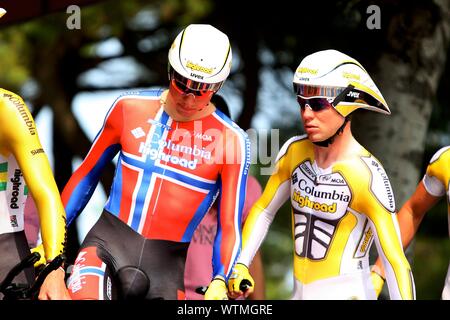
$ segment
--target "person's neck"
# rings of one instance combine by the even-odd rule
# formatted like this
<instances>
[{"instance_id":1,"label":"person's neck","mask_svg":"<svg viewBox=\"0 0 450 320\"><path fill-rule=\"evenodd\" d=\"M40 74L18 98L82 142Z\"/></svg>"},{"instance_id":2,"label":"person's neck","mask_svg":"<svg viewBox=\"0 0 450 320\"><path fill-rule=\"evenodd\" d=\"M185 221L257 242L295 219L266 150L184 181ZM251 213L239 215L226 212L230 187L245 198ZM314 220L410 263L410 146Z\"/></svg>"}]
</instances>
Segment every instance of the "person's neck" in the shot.
<instances>
[{"instance_id":1,"label":"person's neck","mask_svg":"<svg viewBox=\"0 0 450 320\"><path fill-rule=\"evenodd\" d=\"M203 109L196 112L191 117L187 117L182 115L178 113L175 106L175 102L172 98L170 94L169 90L165 90L161 95L161 104L163 107L165 112L174 120L180 122L185 122L198 120L203 118L209 115L215 111L215 107L210 101Z\"/></svg>"},{"instance_id":2,"label":"person's neck","mask_svg":"<svg viewBox=\"0 0 450 320\"><path fill-rule=\"evenodd\" d=\"M334 142L327 147L321 147L314 144L314 151L316 164L322 169L330 167L334 163L344 159L351 153L352 147L356 141L351 133L350 122L348 122L345 126L342 133L334 137Z\"/></svg>"}]
</instances>

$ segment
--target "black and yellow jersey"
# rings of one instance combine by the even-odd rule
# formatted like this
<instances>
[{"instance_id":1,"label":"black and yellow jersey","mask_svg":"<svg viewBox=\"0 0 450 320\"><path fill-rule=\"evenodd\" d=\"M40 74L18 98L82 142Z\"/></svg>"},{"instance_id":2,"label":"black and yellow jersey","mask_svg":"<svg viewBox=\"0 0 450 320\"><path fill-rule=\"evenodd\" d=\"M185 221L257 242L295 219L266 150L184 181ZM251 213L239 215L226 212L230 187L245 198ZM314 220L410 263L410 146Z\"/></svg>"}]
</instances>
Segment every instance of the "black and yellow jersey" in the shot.
<instances>
[{"instance_id":1,"label":"black and yellow jersey","mask_svg":"<svg viewBox=\"0 0 450 320\"><path fill-rule=\"evenodd\" d=\"M18 95L0 88L0 218L0 234L22 231L24 227L24 211L25 201L29 190L32 195L39 213L41 231L46 259L50 260L63 252L65 241L65 213L49 162L39 140L37 130L33 119L25 103Z\"/></svg>"},{"instance_id":2,"label":"black and yellow jersey","mask_svg":"<svg viewBox=\"0 0 450 320\"><path fill-rule=\"evenodd\" d=\"M327 168L319 168L315 160L313 144L305 136L292 138L284 144L278 155L275 170L269 180L261 197L252 208L243 230L243 249L239 262L249 265L256 251L263 240L276 212L285 201L290 198L292 213L292 234L294 242L294 292L293 299L377 299L370 279L369 250L374 241L386 269L387 280L391 299L413 299L415 295L413 279L409 264L403 253L395 210L394 194L387 175L380 162L359 144L352 157L335 163Z\"/></svg>"},{"instance_id":3,"label":"black and yellow jersey","mask_svg":"<svg viewBox=\"0 0 450 320\"><path fill-rule=\"evenodd\" d=\"M436 152L431 159L422 181L427 192L433 196L437 197L441 197L445 196L447 200L448 214L449 237L450 235L450 146L446 146ZM449 266L441 299L450 300L450 264Z\"/></svg>"}]
</instances>

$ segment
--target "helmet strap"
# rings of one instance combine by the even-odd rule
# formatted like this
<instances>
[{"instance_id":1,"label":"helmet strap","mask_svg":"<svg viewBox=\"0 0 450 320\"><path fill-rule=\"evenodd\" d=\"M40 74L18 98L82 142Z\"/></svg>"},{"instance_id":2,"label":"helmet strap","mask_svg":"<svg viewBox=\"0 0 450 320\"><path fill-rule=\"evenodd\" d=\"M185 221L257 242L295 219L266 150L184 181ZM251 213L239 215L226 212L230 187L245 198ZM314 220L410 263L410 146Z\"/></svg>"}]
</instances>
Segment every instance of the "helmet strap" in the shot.
<instances>
[{"instance_id":1,"label":"helmet strap","mask_svg":"<svg viewBox=\"0 0 450 320\"><path fill-rule=\"evenodd\" d=\"M343 123L333 135L325 140L316 142L313 142L313 145L314 144L321 147L327 147L331 145L334 141L336 137L342 133L346 125L349 120L349 118L348 116L344 118L344 122Z\"/></svg>"}]
</instances>

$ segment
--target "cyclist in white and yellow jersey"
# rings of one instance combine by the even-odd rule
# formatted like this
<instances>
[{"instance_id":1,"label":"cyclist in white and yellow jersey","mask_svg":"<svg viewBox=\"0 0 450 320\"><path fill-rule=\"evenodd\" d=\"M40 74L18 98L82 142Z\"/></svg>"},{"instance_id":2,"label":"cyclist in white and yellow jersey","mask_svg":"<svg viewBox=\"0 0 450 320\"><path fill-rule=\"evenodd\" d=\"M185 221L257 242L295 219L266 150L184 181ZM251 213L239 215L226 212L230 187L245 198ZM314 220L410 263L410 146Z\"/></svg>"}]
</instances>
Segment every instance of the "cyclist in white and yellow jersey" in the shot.
<instances>
[{"instance_id":1,"label":"cyclist in white and yellow jersey","mask_svg":"<svg viewBox=\"0 0 450 320\"><path fill-rule=\"evenodd\" d=\"M444 197L447 199L449 228L449 236L450 234L450 146L446 146L437 151L432 157L422 180L418 185L414 193L405 203L399 211L398 218L402 237L402 241L404 248L408 247L419 227L421 222L425 215L438 201ZM377 289L377 294L381 291L384 280L384 269L380 259L377 260L372 270L374 275L379 278ZM444 300L450 300L450 264L449 266L441 298Z\"/></svg>"},{"instance_id":2,"label":"cyclist in white and yellow jersey","mask_svg":"<svg viewBox=\"0 0 450 320\"><path fill-rule=\"evenodd\" d=\"M11 92L0 88L0 284L9 271L30 253L24 230L24 211L25 203L28 193L32 195L39 213L44 255L40 262L48 263L54 259L63 257L66 238L65 217L65 211L46 155L39 140L38 133L32 116L22 98ZM51 272L43 282L38 298L43 300L54 299L70 299L64 281L65 272L61 268ZM34 268L28 268L14 279L22 284L33 284ZM7 11L0 8L0 17Z\"/></svg>"},{"instance_id":3,"label":"cyclist in white and yellow jersey","mask_svg":"<svg viewBox=\"0 0 450 320\"><path fill-rule=\"evenodd\" d=\"M292 232L294 243L294 288L293 299L377 299L371 278L368 254L371 246L374 241L387 271L387 279L391 299L415 299L415 294L412 273L402 248L395 210L394 196L387 174L378 160L356 141L351 132L350 115L354 110L362 108L386 114L391 114L387 104L376 86L364 68L355 59L335 50L326 50L314 53L302 60L294 75L293 84L300 108L306 135L293 137L286 142L278 154L275 171L270 178L261 197L253 207L245 223L243 233L243 248L229 283L230 296L243 295L239 288L243 279L250 282L246 295L253 291L254 285L247 267L261 244L276 213L283 203L290 198L292 211Z\"/></svg>"}]
</instances>

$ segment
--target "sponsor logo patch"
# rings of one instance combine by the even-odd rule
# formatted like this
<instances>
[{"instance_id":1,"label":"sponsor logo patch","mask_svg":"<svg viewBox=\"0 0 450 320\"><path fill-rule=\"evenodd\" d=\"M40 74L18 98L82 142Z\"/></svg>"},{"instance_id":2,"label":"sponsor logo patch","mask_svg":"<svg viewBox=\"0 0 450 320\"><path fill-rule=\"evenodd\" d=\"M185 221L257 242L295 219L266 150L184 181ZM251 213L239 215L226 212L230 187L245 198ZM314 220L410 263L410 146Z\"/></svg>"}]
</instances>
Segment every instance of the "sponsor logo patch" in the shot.
<instances>
[{"instance_id":1,"label":"sponsor logo patch","mask_svg":"<svg viewBox=\"0 0 450 320\"><path fill-rule=\"evenodd\" d=\"M18 199L20 192L19 188L22 183L21 180L22 173L20 169L15 169L14 175L15 176L9 180L13 183L12 188L10 207L12 209L19 209L18 203Z\"/></svg>"},{"instance_id":2,"label":"sponsor logo patch","mask_svg":"<svg viewBox=\"0 0 450 320\"><path fill-rule=\"evenodd\" d=\"M131 131L132 135L137 139L141 138L145 136L145 132L144 131L141 127L138 127L132 130Z\"/></svg>"},{"instance_id":3,"label":"sponsor logo patch","mask_svg":"<svg viewBox=\"0 0 450 320\"><path fill-rule=\"evenodd\" d=\"M192 62L187 60L186 67L192 70L193 71L199 71L208 74L212 74L213 70L212 68L208 68Z\"/></svg>"},{"instance_id":4,"label":"sponsor logo patch","mask_svg":"<svg viewBox=\"0 0 450 320\"><path fill-rule=\"evenodd\" d=\"M297 68L296 72L299 73L307 73L315 75L319 74L318 73L318 69L309 69L311 68L299 67L301 68Z\"/></svg>"},{"instance_id":5,"label":"sponsor logo patch","mask_svg":"<svg viewBox=\"0 0 450 320\"><path fill-rule=\"evenodd\" d=\"M17 228L18 227L17 216L15 215L11 215L10 217L10 221L11 225L13 228Z\"/></svg>"},{"instance_id":6,"label":"sponsor logo patch","mask_svg":"<svg viewBox=\"0 0 450 320\"><path fill-rule=\"evenodd\" d=\"M36 133L36 129L34 123L34 122L27 111L27 110L23 101L19 97L4 93L3 97L8 99L16 108L24 121L31 135L35 135Z\"/></svg>"},{"instance_id":7,"label":"sponsor logo patch","mask_svg":"<svg viewBox=\"0 0 450 320\"><path fill-rule=\"evenodd\" d=\"M33 156L37 154L44 153L46 152L42 149L44 148L38 148L40 149L35 149L31 151L31 153Z\"/></svg>"}]
</instances>

